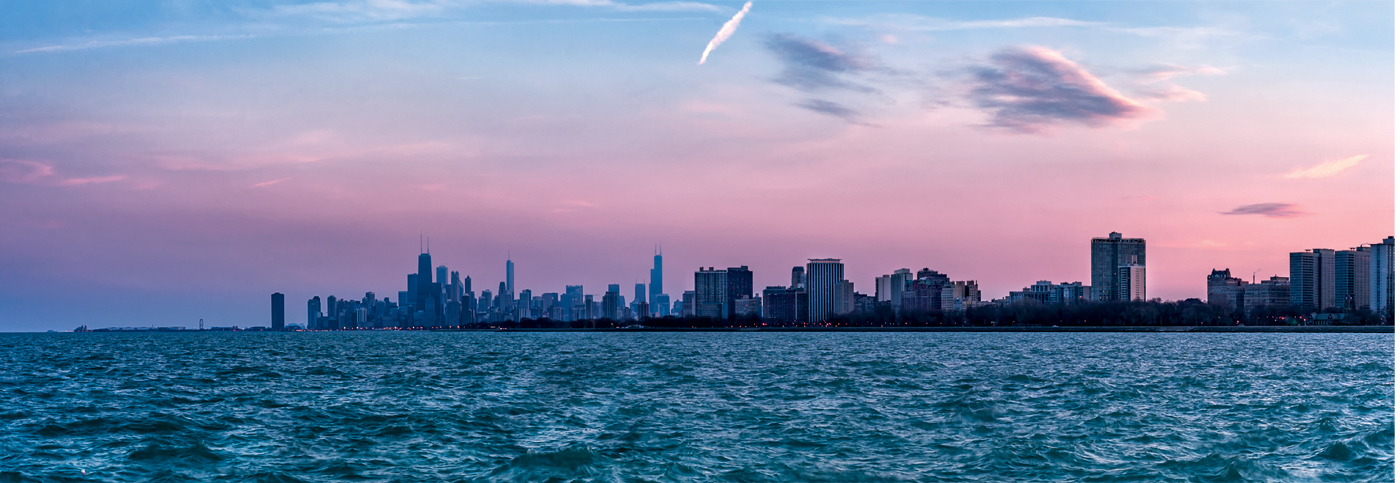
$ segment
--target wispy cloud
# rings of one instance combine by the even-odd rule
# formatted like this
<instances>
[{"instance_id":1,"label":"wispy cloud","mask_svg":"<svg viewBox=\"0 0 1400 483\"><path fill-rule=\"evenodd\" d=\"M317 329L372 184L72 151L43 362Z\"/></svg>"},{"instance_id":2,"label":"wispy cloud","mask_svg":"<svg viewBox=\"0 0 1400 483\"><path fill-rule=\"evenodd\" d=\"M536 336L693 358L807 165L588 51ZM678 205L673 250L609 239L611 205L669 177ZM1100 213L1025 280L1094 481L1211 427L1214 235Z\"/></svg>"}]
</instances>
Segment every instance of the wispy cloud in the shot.
<instances>
[{"instance_id":1,"label":"wispy cloud","mask_svg":"<svg viewBox=\"0 0 1400 483\"><path fill-rule=\"evenodd\" d=\"M179 36L151 37L117 40L97 40L73 44L49 46L25 49L12 52L14 54L47 53L84 50L114 47L141 46L149 46L176 43L217 41L226 40L245 39L255 37L251 35L177 35Z\"/></svg>"},{"instance_id":2,"label":"wispy cloud","mask_svg":"<svg viewBox=\"0 0 1400 483\"><path fill-rule=\"evenodd\" d=\"M750 1L745 3L741 10L734 15L730 20L723 24L721 28L707 45L702 54L702 56L697 65L703 65L712 51L725 41L736 31L742 20L749 11L752 6L752 2Z\"/></svg>"},{"instance_id":3,"label":"wispy cloud","mask_svg":"<svg viewBox=\"0 0 1400 483\"><path fill-rule=\"evenodd\" d=\"M1221 212L1221 214L1228 215L1259 215L1274 218L1290 218L1303 215L1304 213L1298 210L1296 205L1287 203L1261 203L1240 206L1228 212Z\"/></svg>"},{"instance_id":4,"label":"wispy cloud","mask_svg":"<svg viewBox=\"0 0 1400 483\"><path fill-rule=\"evenodd\" d=\"M849 121L854 122L858 120L859 113L852 109L846 107L834 102L820 99L807 99L796 104L799 107L823 114L834 116Z\"/></svg>"},{"instance_id":5,"label":"wispy cloud","mask_svg":"<svg viewBox=\"0 0 1400 483\"><path fill-rule=\"evenodd\" d=\"M872 70L877 64L873 58L855 53L843 51L825 43L787 34L775 34L769 36L765 43L766 47L780 59L784 66L783 72L774 81L801 90L842 89L868 92L874 89L842 79L840 75Z\"/></svg>"},{"instance_id":6,"label":"wispy cloud","mask_svg":"<svg viewBox=\"0 0 1400 483\"><path fill-rule=\"evenodd\" d=\"M126 179L126 175L111 175L113 176L81 178L72 178L59 181L57 184L61 186L72 186L90 184L96 184L113 182Z\"/></svg>"},{"instance_id":7,"label":"wispy cloud","mask_svg":"<svg viewBox=\"0 0 1400 483\"><path fill-rule=\"evenodd\" d=\"M126 175L115 175L99 177L75 178L62 178L57 176L53 167L47 164L28 160L0 159L0 181L11 183L50 186L73 186L114 182L126 179Z\"/></svg>"},{"instance_id":8,"label":"wispy cloud","mask_svg":"<svg viewBox=\"0 0 1400 483\"><path fill-rule=\"evenodd\" d=\"M28 184L49 176L53 176L53 168L45 164L26 160L0 159L0 181L12 183Z\"/></svg>"},{"instance_id":9,"label":"wispy cloud","mask_svg":"<svg viewBox=\"0 0 1400 483\"><path fill-rule=\"evenodd\" d=\"M1102 25L1101 23L1049 17L1029 17L1012 19L963 21L909 14L882 14L861 18L847 19L839 18L826 18L827 22L842 25L873 27L894 30L919 31L943 31L985 29L1091 26Z\"/></svg>"},{"instance_id":10,"label":"wispy cloud","mask_svg":"<svg viewBox=\"0 0 1400 483\"><path fill-rule=\"evenodd\" d=\"M1138 82L1144 84L1157 83L1181 76L1198 75L1223 75L1227 73L1228 69L1205 65L1190 67L1167 63L1161 63L1156 65L1129 71L1138 77Z\"/></svg>"},{"instance_id":11,"label":"wispy cloud","mask_svg":"<svg viewBox=\"0 0 1400 483\"><path fill-rule=\"evenodd\" d=\"M1331 177L1339 174L1358 165L1360 162L1369 157L1369 155L1364 154L1325 162L1306 168L1298 168L1282 176L1285 178L1292 179L1310 179Z\"/></svg>"},{"instance_id":12,"label":"wispy cloud","mask_svg":"<svg viewBox=\"0 0 1400 483\"><path fill-rule=\"evenodd\" d=\"M256 183L251 187L258 188L274 185L288 180L291 178L282 178L278 179Z\"/></svg>"},{"instance_id":13,"label":"wispy cloud","mask_svg":"<svg viewBox=\"0 0 1400 483\"><path fill-rule=\"evenodd\" d=\"M1136 89L1136 94L1140 97L1149 100L1157 101L1180 102L1190 101L1203 102L1208 100L1208 96L1203 93L1173 84L1159 88L1151 87L1147 87Z\"/></svg>"},{"instance_id":14,"label":"wispy cloud","mask_svg":"<svg viewBox=\"0 0 1400 483\"><path fill-rule=\"evenodd\" d=\"M975 105L992 113L991 126L1023 132L1036 132L1047 126L1063 122L1068 122L1097 127L1119 121L1147 117L1156 111L1122 95L1080 66L1057 52L1043 47L1023 47L1003 50L991 56L987 65L970 68L973 81L967 95Z\"/></svg>"}]
</instances>

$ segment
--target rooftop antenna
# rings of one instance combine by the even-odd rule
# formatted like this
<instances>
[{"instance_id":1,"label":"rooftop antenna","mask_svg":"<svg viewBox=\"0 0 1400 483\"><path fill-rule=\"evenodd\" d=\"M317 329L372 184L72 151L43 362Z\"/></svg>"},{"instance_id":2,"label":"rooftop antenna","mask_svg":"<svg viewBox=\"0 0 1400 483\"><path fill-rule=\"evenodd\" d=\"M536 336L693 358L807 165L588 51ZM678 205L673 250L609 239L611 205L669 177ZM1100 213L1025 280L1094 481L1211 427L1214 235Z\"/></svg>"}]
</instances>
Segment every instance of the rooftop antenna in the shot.
<instances>
[{"instance_id":1,"label":"rooftop antenna","mask_svg":"<svg viewBox=\"0 0 1400 483\"><path fill-rule=\"evenodd\" d=\"M420 254L424 253L424 237L422 233L420 231Z\"/></svg>"},{"instance_id":2,"label":"rooftop antenna","mask_svg":"<svg viewBox=\"0 0 1400 483\"><path fill-rule=\"evenodd\" d=\"M1256 280L1257 272L1261 270L1262 269L1256 269L1252 275L1251 282L1252 284L1257 282Z\"/></svg>"}]
</instances>

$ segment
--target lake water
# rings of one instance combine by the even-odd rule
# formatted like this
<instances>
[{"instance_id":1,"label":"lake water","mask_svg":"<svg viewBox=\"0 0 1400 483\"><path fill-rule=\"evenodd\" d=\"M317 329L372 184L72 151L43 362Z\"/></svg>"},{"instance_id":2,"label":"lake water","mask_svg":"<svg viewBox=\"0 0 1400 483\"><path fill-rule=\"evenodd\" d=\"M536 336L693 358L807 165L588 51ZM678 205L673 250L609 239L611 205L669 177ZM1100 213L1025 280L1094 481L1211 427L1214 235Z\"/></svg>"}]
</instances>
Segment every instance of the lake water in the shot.
<instances>
[{"instance_id":1,"label":"lake water","mask_svg":"<svg viewBox=\"0 0 1400 483\"><path fill-rule=\"evenodd\" d=\"M392 333L5 334L0 343L0 482L17 481L405 481L989 481L1392 481L1394 476L1394 341L1393 334L995 333Z\"/></svg>"}]
</instances>

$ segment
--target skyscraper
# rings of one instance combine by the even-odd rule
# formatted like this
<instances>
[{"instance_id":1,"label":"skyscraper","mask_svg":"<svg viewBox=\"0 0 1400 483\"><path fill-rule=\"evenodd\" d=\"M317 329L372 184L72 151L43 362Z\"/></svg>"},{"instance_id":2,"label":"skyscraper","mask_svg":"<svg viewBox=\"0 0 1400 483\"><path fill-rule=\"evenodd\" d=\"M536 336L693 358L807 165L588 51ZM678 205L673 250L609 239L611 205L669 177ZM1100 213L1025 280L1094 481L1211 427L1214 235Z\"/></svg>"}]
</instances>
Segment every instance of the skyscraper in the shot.
<instances>
[{"instance_id":1,"label":"skyscraper","mask_svg":"<svg viewBox=\"0 0 1400 483\"><path fill-rule=\"evenodd\" d=\"M459 271L452 271L450 277L449 301L460 302L463 293Z\"/></svg>"},{"instance_id":2,"label":"skyscraper","mask_svg":"<svg viewBox=\"0 0 1400 483\"><path fill-rule=\"evenodd\" d=\"M634 299L633 304L639 304L645 301L646 303L650 304L654 303L655 299L654 297L649 297L647 290L647 284L643 283L636 283L634 287ZM646 314L639 313L634 314L638 319L650 314L650 312Z\"/></svg>"},{"instance_id":3,"label":"skyscraper","mask_svg":"<svg viewBox=\"0 0 1400 483\"><path fill-rule=\"evenodd\" d=\"M509 299L513 299L515 294L514 273L514 265L508 256L506 263L506 278L503 295L504 295Z\"/></svg>"},{"instance_id":4,"label":"skyscraper","mask_svg":"<svg viewBox=\"0 0 1400 483\"><path fill-rule=\"evenodd\" d=\"M1146 261L1146 244L1143 238L1123 238L1120 233L1112 232L1108 238L1093 238L1091 242L1091 289L1092 299L1096 301L1120 301L1121 293L1132 293L1132 287L1124 287L1119 277L1120 267L1136 265L1143 267L1139 271L1144 277L1141 296L1146 299L1145 279ZM1127 273L1135 273L1132 269Z\"/></svg>"},{"instance_id":5,"label":"skyscraper","mask_svg":"<svg viewBox=\"0 0 1400 483\"><path fill-rule=\"evenodd\" d=\"M420 254L418 258L417 287L415 299L415 308L418 310L425 310L426 304L426 299L431 295L432 271L431 257L429 253L425 252Z\"/></svg>"},{"instance_id":6,"label":"skyscraper","mask_svg":"<svg viewBox=\"0 0 1400 483\"><path fill-rule=\"evenodd\" d=\"M1290 253L1290 305L1305 310L1317 311L1335 306L1335 251L1330 249L1312 249Z\"/></svg>"},{"instance_id":7,"label":"skyscraper","mask_svg":"<svg viewBox=\"0 0 1400 483\"><path fill-rule=\"evenodd\" d=\"M739 267L731 267L727 269L726 282L727 288L726 317L732 319L736 314L736 307L734 301L742 297L753 297L753 284L752 286L753 275L746 265Z\"/></svg>"},{"instance_id":8,"label":"skyscraper","mask_svg":"<svg viewBox=\"0 0 1400 483\"><path fill-rule=\"evenodd\" d=\"M434 282L440 284L444 287L449 287L448 272L448 268L445 266L438 266L436 269L436 277Z\"/></svg>"},{"instance_id":9,"label":"skyscraper","mask_svg":"<svg viewBox=\"0 0 1400 483\"><path fill-rule=\"evenodd\" d=\"M319 330L318 322L321 316L321 300L319 296L314 296L307 302L307 321L305 327L309 330Z\"/></svg>"},{"instance_id":10,"label":"skyscraper","mask_svg":"<svg viewBox=\"0 0 1400 483\"><path fill-rule=\"evenodd\" d=\"M1121 301L1139 301L1146 300L1145 273L1145 266L1134 264L1125 264L1118 267L1117 282L1119 289L1116 300Z\"/></svg>"},{"instance_id":11,"label":"skyscraper","mask_svg":"<svg viewBox=\"0 0 1400 483\"><path fill-rule=\"evenodd\" d=\"M728 270L715 270L712 266L708 269L701 267L695 273L695 294L694 305L695 315L699 317L720 318L726 318L729 312L729 286L727 280Z\"/></svg>"},{"instance_id":12,"label":"skyscraper","mask_svg":"<svg viewBox=\"0 0 1400 483\"><path fill-rule=\"evenodd\" d=\"M1335 288L1334 293L1336 307L1349 310L1360 309L1370 309L1369 299L1370 295L1369 284L1370 274L1369 247L1361 246L1350 250L1339 250L1335 252L1334 275Z\"/></svg>"},{"instance_id":13,"label":"skyscraper","mask_svg":"<svg viewBox=\"0 0 1400 483\"><path fill-rule=\"evenodd\" d=\"M619 315L621 308L620 298L618 290L619 284L610 284L602 299L602 309L601 318L612 319L620 319Z\"/></svg>"},{"instance_id":14,"label":"skyscraper","mask_svg":"<svg viewBox=\"0 0 1400 483\"><path fill-rule=\"evenodd\" d=\"M844 281L844 266L839 259L809 259L806 269L805 282L807 296L807 322L812 323L823 322L833 315L840 314L843 307L842 286Z\"/></svg>"},{"instance_id":15,"label":"skyscraper","mask_svg":"<svg viewBox=\"0 0 1400 483\"><path fill-rule=\"evenodd\" d=\"M799 266L795 266L792 270L791 275L791 288L801 288L805 286L805 276L803 267Z\"/></svg>"},{"instance_id":16,"label":"skyscraper","mask_svg":"<svg viewBox=\"0 0 1400 483\"><path fill-rule=\"evenodd\" d=\"M663 286L663 265L662 254L658 246L653 258L653 267L650 271L650 284L648 302L653 308L653 312L657 312L657 297L664 293ZM637 300L641 300L640 296Z\"/></svg>"},{"instance_id":17,"label":"skyscraper","mask_svg":"<svg viewBox=\"0 0 1400 483\"><path fill-rule=\"evenodd\" d=\"M1369 302L1373 311L1383 313L1389 320L1393 320L1395 312L1395 240L1393 235L1385 239L1380 243L1370 245L1370 271L1370 289Z\"/></svg>"},{"instance_id":18,"label":"skyscraper","mask_svg":"<svg viewBox=\"0 0 1400 483\"><path fill-rule=\"evenodd\" d=\"M285 330L285 296L281 293L273 293L271 296L271 326L272 330Z\"/></svg>"}]
</instances>

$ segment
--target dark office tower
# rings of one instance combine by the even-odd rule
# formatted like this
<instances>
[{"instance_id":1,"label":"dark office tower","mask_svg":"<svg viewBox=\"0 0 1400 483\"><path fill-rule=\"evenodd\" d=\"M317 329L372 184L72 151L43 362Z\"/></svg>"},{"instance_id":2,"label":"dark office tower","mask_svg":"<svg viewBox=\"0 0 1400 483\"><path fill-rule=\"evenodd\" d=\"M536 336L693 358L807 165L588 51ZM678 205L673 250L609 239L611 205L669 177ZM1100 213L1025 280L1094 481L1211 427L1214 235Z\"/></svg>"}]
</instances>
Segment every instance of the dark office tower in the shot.
<instances>
[{"instance_id":1,"label":"dark office tower","mask_svg":"<svg viewBox=\"0 0 1400 483\"><path fill-rule=\"evenodd\" d=\"M450 277L449 301L461 302L462 290L460 275L457 271L452 271Z\"/></svg>"},{"instance_id":2,"label":"dark office tower","mask_svg":"<svg viewBox=\"0 0 1400 483\"><path fill-rule=\"evenodd\" d=\"M462 276L462 293L464 294L473 292L472 284L472 280L470 276Z\"/></svg>"},{"instance_id":3,"label":"dark office tower","mask_svg":"<svg viewBox=\"0 0 1400 483\"><path fill-rule=\"evenodd\" d=\"M650 305L656 299L653 297L648 297L647 284L641 283L637 283L634 287L634 303L640 304L645 301ZM651 310L648 314L633 314L640 319L645 315L649 315L655 310Z\"/></svg>"},{"instance_id":4,"label":"dark office tower","mask_svg":"<svg viewBox=\"0 0 1400 483\"><path fill-rule=\"evenodd\" d=\"M417 274L407 274L407 292L410 296L407 298L401 298L399 303L407 307L413 307L418 303L419 285L419 279Z\"/></svg>"},{"instance_id":5,"label":"dark office tower","mask_svg":"<svg viewBox=\"0 0 1400 483\"><path fill-rule=\"evenodd\" d=\"M323 327L323 330L338 330L339 310L337 299L333 296L328 296L326 299L326 326Z\"/></svg>"},{"instance_id":6,"label":"dark office tower","mask_svg":"<svg viewBox=\"0 0 1400 483\"><path fill-rule=\"evenodd\" d=\"M663 263L662 256L659 245L653 258L653 267L650 271L650 286L647 301L653 308L653 312L656 312L657 302L657 296L664 294L663 285ZM637 301L643 300L638 296Z\"/></svg>"},{"instance_id":7,"label":"dark office tower","mask_svg":"<svg viewBox=\"0 0 1400 483\"><path fill-rule=\"evenodd\" d=\"M695 316L719 319L725 318L729 311L729 303L727 275L727 270L716 270L712 267L708 268L701 267L694 273L694 295L693 308Z\"/></svg>"},{"instance_id":8,"label":"dark office tower","mask_svg":"<svg viewBox=\"0 0 1400 483\"><path fill-rule=\"evenodd\" d=\"M1362 309L1370 309L1369 301L1370 257L1369 247L1362 246L1351 250L1340 250L1335 252L1335 273L1334 277L1335 289L1335 301L1336 307L1349 310Z\"/></svg>"},{"instance_id":9,"label":"dark office tower","mask_svg":"<svg viewBox=\"0 0 1400 483\"><path fill-rule=\"evenodd\" d=\"M800 266L797 266L792 268L791 281L791 288L801 288L805 286L805 275L804 268Z\"/></svg>"},{"instance_id":10,"label":"dark office tower","mask_svg":"<svg viewBox=\"0 0 1400 483\"><path fill-rule=\"evenodd\" d=\"M595 306L593 299L593 295L589 294L584 295L583 310L583 319L594 319L598 316L594 308Z\"/></svg>"},{"instance_id":11,"label":"dark office tower","mask_svg":"<svg viewBox=\"0 0 1400 483\"><path fill-rule=\"evenodd\" d=\"M491 290L482 290L480 299L477 304L477 312L488 312L495 302Z\"/></svg>"},{"instance_id":12,"label":"dark office tower","mask_svg":"<svg viewBox=\"0 0 1400 483\"><path fill-rule=\"evenodd\" d=\"M271 324L272 330L285 330L285 296L281 293L273 293L271 296Z\"/></svg>"},{"instance_id":13,"label":"dark office tower","mask_svg":"<svg viewBox=\"0 0 1400 483\"><path fill-rule=\"evenodd\" d=\"M449 285L448 276L449 272L447 266L438 266L436 270L434 282L440 284L445 287Z\"/></svg>"},{"instance_id":14,"label":"dark office tower","mask_svg":"<svg viewBox=\"0 0 1400 483\"><path fill-rule=\"evenodd\" d=\"M753 278L752 273L746 266L728 268L726 277L727 287L727 312L726 317L732 319L735 315L735 306L734 301L741 297L747 297L751 298L754 295L752 281Z\"/></svg>"},{"instance_id":15,"label":"dark office tower","mask_svg":"<svg viewBox=\"0 0 1400 483\"><path fill-rule=\"evenodd\" d=\"M796 306L796 298L797 290L792 288L780 286L771 286L763 289L763 301L762 306L763 318L782 322L791 323L797 321Z\"/></svg>"},{"instance_id":16,"label":"dark office tower","mask_svg":"<svg viewBox=\"0 0 1400 483\"><path fill-rule=\"evenodd\" d=\"M315 330L320 329L318 322L321 316L321 300L319 296L315 296L307 302L307 320L305 328L309 330Z\"/></svg>"},{"instance_id":17,"label":"dark office tower","mask_svg":"<svg viewBox=\"0 0 1400 483\"><path fill-rule=\"evenodd\" d=\"M933 282L949 283L951 282L950 277L928 268L925 268L915 273L917 274L915 280L920 280L927 279L935 281Z\"/></svg>"},{"instance_id":18,"label":"dark office tower","mask_svg":"<svg viewBox=\"0 0 1400 483\"><path fill-rule=\"evenodd\" d=\"M496 298L496 307L503 309L507 308L513 301L513 295L507 292L508 288L505 282L500 282L498 288L498 294Z\"/></svg>"},{"instance_id":19,"label":"dark office tower","mask_svg":"<svg viewBox=\"0 0 1400 483\"><path fill-rule=\"evenodd\" d=\"M415 308L426 311L426 299L431 295L432 283L432 268L431 257L429 253L421 253L418 258L417 287L415 302Z\"/></svg>"},{"instance_id":20,"label":"dark office tower","mask_svg":"<svg viewBox=\"0 0 1400 483\"><path fill-rule=\"evenodd\" d=\"M506 265L506 281L504 282L503 293L508 299L513 299L515 295L515 287L514 280L515 270L513 262L508 258Z\"/></svg>"},{"instance_id":21,"label":"dark office tower","mask_svg":"<svg viewBox=\"0 0 1400 483\"><path fill-rule=\"evenodd\" d=\"M834 315L842 314L843 302L842 291L844 279L844 266L839 259L809 259L806 271L806 291L808 295L807 312L807 322L812 323L822 322Z\"/></svg>"},{"instance_id":22,"label":"dark office tower","mask_svg":"<svg viewBox=\"0 0 1400 483\"><path fill-rule=\"evenodd\" d=\"M533 298L531 289L522 289L517 300L517 318L538 318L531 314Z\"/></svg>"},{"instance_id":23,"label":"dark office tower","mask_svg":"<svg viewBox=\"0 0 1400 483\"><path fill-rule=\"evenodd\" d=\"M618 315L620 311L619 294L617 290L618 284L612 284L602 298L602 309L601 318L614 319L619 319Z\"/></svg>"},{"instance_id":24,"label":"dark office tower","mask_svg":"<svg viewBox=\"0 0 1400 483\"><path fill-rule=\"evenodd\" d=\"M1146 244L1143 238L1123 238L1120 233L1112 232L1108 238L1093 238L1091 242L1091 298L1096 301L1117 301L1124 292L1124 281L1119 280L1120 266L1138 266L1142 269L1128 272L1145 274L1146 259L1145 250ZM1134 293L1129 285L1127 292ZM1141 294L1146 298L1145 288ZM1130 285L1133 280L1126 280Z\"/></svg>"}]
</instances>

